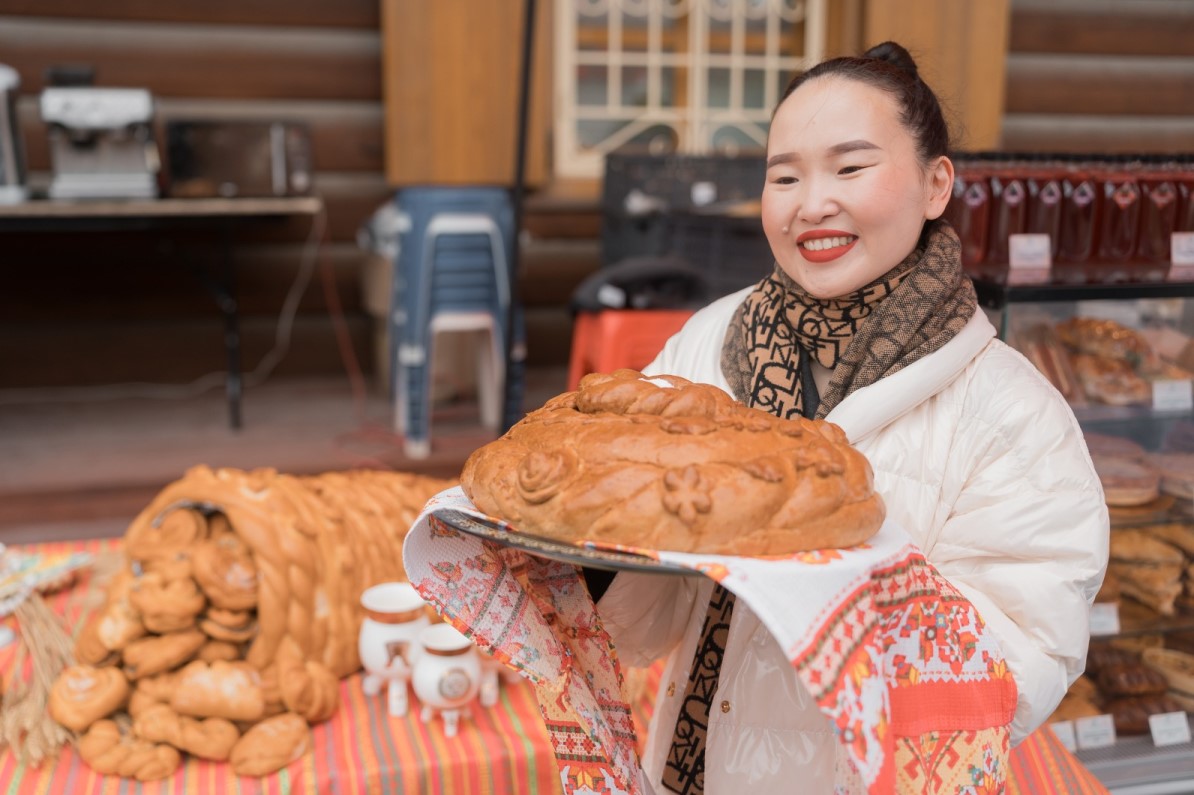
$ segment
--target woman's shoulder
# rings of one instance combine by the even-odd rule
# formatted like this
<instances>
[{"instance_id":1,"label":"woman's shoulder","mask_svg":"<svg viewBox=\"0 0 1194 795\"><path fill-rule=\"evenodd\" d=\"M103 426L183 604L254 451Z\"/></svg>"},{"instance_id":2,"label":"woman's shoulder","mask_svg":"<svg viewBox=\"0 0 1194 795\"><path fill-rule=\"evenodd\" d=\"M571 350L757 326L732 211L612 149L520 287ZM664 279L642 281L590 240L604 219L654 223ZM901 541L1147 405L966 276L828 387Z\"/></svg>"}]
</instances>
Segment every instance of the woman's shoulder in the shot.
<instances>
[{"instance_id":1,"label":"woman's shoulder","mask_svg":"<svg viewBox=\"0 0 1194 795\"><path fill-rule=\"evenodd\" d=\"M1001 340L992 339L972 362L964 383L966 393L964 397L967 413L995 426L1008 428L1018 436L1026 434L1042 440L1051 436L1081 437L1082 433L1071 408L1063 396L1035 366L1021 353Z\"/></svg>"},{"instance_id":2,"label":"woman's shoulder","mask_svg":"<svg viewBox=\"0 0 1194 795\"><path fill-rule=\"evenodd\" d=\"M1048 395L1050 403L1059 402L1066 405L1063 397L1029 359L1009 344L997 338L991 338L972 364L970 389L980 392L993 392L1018 391L1025 393ZM1007 381L1008 387L1000 386Z\"/></svg>"}]
</instances>

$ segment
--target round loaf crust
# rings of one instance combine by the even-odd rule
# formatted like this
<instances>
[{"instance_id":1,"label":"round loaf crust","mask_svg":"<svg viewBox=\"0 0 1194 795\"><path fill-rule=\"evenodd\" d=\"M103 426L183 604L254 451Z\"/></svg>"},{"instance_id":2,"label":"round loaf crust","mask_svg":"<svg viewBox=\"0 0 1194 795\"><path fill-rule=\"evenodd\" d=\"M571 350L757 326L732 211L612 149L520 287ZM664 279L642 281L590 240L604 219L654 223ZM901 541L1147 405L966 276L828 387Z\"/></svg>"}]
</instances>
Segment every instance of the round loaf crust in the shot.
<instances>
[{"instance_id":1,"label":"round loaf crust","mask_svg":"<svg viewBox=\"0 0 1194 795\"><path fill-rule=\"evenodd\" d=\"M869 461L849 445L842 429L828 422L777 418L761 410L743 407L720 389L668 375L649 378L632 369L585 376L577 391L560 395L526 417L501 438L475 451L467 460L461 478L464 491L481 511L508 521L522 532L572 543L588 541L680 552L750 556L778 556L811 549L851 547L870 539L883 523L884 506L874 487Z\"/></svg>"}]
</instances>

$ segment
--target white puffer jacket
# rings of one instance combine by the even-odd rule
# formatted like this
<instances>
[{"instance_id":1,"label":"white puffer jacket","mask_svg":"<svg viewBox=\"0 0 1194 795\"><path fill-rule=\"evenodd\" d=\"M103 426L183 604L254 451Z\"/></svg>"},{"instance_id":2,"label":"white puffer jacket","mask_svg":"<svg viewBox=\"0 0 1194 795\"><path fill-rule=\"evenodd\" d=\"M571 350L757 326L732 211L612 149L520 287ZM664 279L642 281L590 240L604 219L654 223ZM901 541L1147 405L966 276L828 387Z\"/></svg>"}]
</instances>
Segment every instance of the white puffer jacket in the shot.
<instances>
[{"instance_id":1,"label":"white puffer jacket","mask_svg":"<svg viewBox=\"0 0 1194 795\"><path fill-rule=\"evenodd\" d=\"M1103 579L1108 555L1109 525L1103 495L1077 423L1064 400L1022 356L998 340L983 311L941 350L847 397L827 415L869 459L890 516L908 530L926 557L973 602L1001 643L1020 693L1012 735L1015 743L1041 724L1085 666L1090 604ZM737 603L710 720L705 775L707 793L774 792L832 792L837 748L829 722L818 712L773 638L744 604ZM650 783L657 791L712 583L708 579L621 573L598 604L624 664L641 666L670 653L643 762ZM718 363L727 324L750 289L722 298L694 315L645 372L677 375L730 390Z\"/></svg>"}]
</instances>

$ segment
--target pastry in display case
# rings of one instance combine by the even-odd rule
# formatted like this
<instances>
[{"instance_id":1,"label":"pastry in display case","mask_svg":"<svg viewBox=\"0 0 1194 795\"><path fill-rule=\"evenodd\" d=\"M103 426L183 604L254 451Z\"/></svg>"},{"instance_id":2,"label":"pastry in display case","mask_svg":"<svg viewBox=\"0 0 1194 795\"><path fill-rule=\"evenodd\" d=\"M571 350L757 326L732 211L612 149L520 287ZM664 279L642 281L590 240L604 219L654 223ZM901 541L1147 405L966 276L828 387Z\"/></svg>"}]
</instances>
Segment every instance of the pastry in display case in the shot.
<instances>
[{"instance_id":1,"label":"pastry in display case","mask_svg":"<svg viewBox=\"0 0 1194 795\"><path fill-rule=\"evenodd\" d=\"M1079 741L1078 757L1113 791L1158 778L1194 785L1194 745L1154 746L1149 716L1194 710L1194 387L1194 285L1186 283L1015 286L999 285L976 280L979 297L1005 341L1025 355L1070 404L1083 432L1107 501L1111 527L1109 566L1092 615L1092 638L1085 675L1076 681L1049 721L1073 723L1094 716L1111 715L1117 739L1112 747L1085 749Z\"/></svg>"}]
</instances>

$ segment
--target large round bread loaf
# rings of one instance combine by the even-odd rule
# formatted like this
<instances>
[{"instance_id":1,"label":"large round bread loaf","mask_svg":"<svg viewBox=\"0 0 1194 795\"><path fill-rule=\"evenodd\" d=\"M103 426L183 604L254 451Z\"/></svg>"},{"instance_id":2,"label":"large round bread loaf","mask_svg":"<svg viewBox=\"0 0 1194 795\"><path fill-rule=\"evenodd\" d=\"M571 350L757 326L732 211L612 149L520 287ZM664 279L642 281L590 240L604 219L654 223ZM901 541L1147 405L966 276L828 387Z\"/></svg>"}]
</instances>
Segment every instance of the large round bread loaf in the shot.
<instances>
[{"instance_id":1,"label":"large round bread loaf","mask_svg":"<svg viewBox=\"0 0 1194 795\"><path fill-rule=\"evenodd\" d=\"M786 420L737 404L726 392L670 375L648 378L633 370L585 376L577 391L558 396L514 426L505 436L475 451L465 464L461 485L478 509L510 522L522 532L574 543L592 541L664 550L748 556L781 555L803 550L857 545L871 537L882 523L885 507L873 488L870 464L848 442L840 428L828 422L799 419Z\"/></svg>"}]
</instances>

